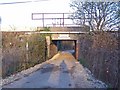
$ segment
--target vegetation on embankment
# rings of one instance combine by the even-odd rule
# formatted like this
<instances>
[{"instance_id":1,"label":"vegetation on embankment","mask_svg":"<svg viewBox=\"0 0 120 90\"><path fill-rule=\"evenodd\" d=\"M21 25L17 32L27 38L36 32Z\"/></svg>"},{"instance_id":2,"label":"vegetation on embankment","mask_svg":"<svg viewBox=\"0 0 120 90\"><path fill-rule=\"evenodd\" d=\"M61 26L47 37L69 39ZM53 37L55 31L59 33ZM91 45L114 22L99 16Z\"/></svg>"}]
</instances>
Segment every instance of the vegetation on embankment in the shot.
<instances>
[{"instance_id":1,"label":"vegetation on embankment","mask_svg":"<svg viewBox=\"0 0 120 90\"><path fill-rule=\"evenodd\" d=\"M119 83L118 82L118 73L119 75L118 68L118 62L119 58L118 53L119 53L118 48L118 33L104 32L95 32L93 33L92 33L80 36L80 62L86 67L90 69L95 76L97 78L105 82L110 86L108 87L112 87L117 88Z\"/></svg>"},{"instance_id":2,"label":"vegetation on embankment","mask_svg":"<svg viewBox=\"0 0 120 90\"><path fill-rule=\"evenodd\" d=\"M33 34L35 33L27 35L26 36L25 32L2 32L2 51L3 55L2 62L2 77L4 78L11 75L23 70L24 70L33 66L40 63L45 61L46 59L46 48L45 43L46 43L45 39L45 35L41 34ZM28 46L27 44L28 42Z\"/></svg>"}]
</instances>

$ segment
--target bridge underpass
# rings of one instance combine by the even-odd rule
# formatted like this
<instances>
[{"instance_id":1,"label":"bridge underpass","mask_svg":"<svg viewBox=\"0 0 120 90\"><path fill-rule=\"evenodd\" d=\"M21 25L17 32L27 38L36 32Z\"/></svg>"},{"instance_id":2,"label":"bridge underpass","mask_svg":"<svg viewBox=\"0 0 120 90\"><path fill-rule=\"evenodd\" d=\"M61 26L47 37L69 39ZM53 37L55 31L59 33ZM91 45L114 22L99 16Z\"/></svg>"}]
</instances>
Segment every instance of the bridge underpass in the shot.
<instances>
[{"instance_id":1,"label":"bridge underpass","mask_svg":"<svg viewBox=\"0 0 120 90\"><path fill-rule=\"evenodd\" d=\"M43 26L37 27L38 32L39 30L40 32L37 33L50 34L51 34L51 37L47 36L46 38L47 46L47 52L48 56L46 57L51 57L55 55L56 53L62 49L63 52L63 49L64 45L60 45L60 43L58 42L69 41L74 42L74 49L71 49L75 51L74 56L77 60L79 57L79 50L80 46L79 46L80 44L79 39L79 35L87 33L90 31L90 27L86 25L82 25L73 23L73 19L76 20L80 18L70 18L70 15L72 15L72 13L32 13L31 15L31 19L34 20L39 20L42 25ZM50 31L41 31L45 27L49 27ZM55 46L51 49L51 41L52 41ZM55 52L51 52L51 50L53 50L55 49ZM82 20L86 18L81 18L81 20ZM88 17L87 19L89 19ZM52 40L50 40L51 38Z\"/></svg>"},{"instance_id":2,"label":"bridge underpass","mask_svg":"<svg viewBox=\"0 0 120 90\"><path fill-rule=\"evenodd\" d=\"M49 31L42 31L45 29L42 27L38 27L36 32L29 32L25 34L32 34L32 33L36 34L34 33L39 34L43 34L47 35L47 36L46 37L46 46L47 50L46 48L47 57L50 58L51 58L60 51L66 51L66 50L72 53L77 60L79 59L80 53L79 54L80 46L80 40L79 40L81 35L84 34L89 33L89 27L87 26L81 26L77 27L52 27L48 28L51 30ZM72 47L68 49L67 49L68 47ZM66 42L66 47L65 45ZM29 46L28 44L27 46ZM47 34L50 34L48 35Z\"/></svg>"},{"instance_id":3,"label":"bridge underpass","mask_svg":"<svg viewBox=\"0 0 120 90\"><path fill-rule=\"evenodd\" d=\"M80 46L80 41L79 39L80 35L87 33L88 33L87 30L88 32L88 28L84 27L61 27L61 28L60 27L56 28L50 28L50 31L48 32L42 31L38 33L47 33L51 34L51 38L50 36L46 36L47 48L48 57L51 57L58 53L59 51L63 51L72 53L76 59L79 59L80 53L79 54Z\"/></svg>"},{"instance_id":4,"label":"bridge underpass","mask_svg":"<svg viewBox=\"0 0 120 90\"><path fill-rule=\"evenodd\" d=\"M55 46L56 44L57 50L58 51L67 52L71 53L76 59L76 40L52 40L52 42Z\"/></svg>"}]
</instances>

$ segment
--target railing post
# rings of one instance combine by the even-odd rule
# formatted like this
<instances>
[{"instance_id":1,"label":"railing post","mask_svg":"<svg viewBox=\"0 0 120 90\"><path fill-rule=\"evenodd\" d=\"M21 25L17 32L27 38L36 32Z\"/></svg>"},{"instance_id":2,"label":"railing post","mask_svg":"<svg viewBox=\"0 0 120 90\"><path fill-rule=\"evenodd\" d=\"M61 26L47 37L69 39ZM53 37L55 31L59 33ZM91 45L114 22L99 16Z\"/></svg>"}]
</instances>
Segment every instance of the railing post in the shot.
<instances>
[{"instance_id":1,"label":"railing post","mask_svg":"<svg viewBox=\"0 0 120 90\"><path fill-rule=\"evenodd\" d=\"M64 12L63 14L63 28L64 26Z\"/></svg>"},{"instance_id":2,"label":"railing post","mask_svg":"<svg viewBox=\"0 0 120 90\"><path fill-rule=\"evenodd\" d=\"M42 13L42 16L43 26L44 28L44 13Z\"/></svg>"}]
</instances>

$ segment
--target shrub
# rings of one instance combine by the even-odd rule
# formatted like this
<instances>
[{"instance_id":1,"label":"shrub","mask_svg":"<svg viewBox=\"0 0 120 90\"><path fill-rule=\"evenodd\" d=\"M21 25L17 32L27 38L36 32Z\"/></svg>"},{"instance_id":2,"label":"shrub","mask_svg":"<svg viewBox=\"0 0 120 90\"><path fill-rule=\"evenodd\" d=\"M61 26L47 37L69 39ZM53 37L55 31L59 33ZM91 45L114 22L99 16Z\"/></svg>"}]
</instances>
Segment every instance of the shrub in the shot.
<instances>
[{"instance_id":1,"label":"shrub","mask_svg":"<svg viewBox=\"0 0 120 90\"><path fill-rule=\"evenodd\" d=\"M2 64L2 77L4 78L10 75L18 72L33 66L40 63L44 62L45 60L46 55L45 54L46 51L45 46L45 35L36 34L26 35L25 36L25 32L2 32L2 44L3 48L2 49L3 53ZM28 50L26 49L26 45L27 41L29 45Z\"/></svg>"}]
</instances>

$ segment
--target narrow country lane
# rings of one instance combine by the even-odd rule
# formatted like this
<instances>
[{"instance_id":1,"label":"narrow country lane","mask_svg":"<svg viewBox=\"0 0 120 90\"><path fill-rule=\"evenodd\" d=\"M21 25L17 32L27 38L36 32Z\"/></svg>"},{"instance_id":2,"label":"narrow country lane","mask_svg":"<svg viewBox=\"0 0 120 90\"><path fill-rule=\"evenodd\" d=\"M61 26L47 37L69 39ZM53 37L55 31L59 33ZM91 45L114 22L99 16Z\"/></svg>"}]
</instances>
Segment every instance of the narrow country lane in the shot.
<instances>
[{"instance_id":1,"label":"narrow country lane","mask_svg":"<svg viewBox=\"0 0 120 90\"><path fill-rule=\"evenodd\" d=\"M30 74L20 79L3 86L3 88L106 88L107 86L106 84L100 81L93 78L89 70L86 69L76 60L75 59L72 55L72 54L65 52L59 52L59 53L54 56L54 57L42 64L41 65L37 70Z\"/></svg>"}]
</instances>

